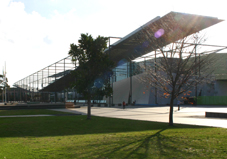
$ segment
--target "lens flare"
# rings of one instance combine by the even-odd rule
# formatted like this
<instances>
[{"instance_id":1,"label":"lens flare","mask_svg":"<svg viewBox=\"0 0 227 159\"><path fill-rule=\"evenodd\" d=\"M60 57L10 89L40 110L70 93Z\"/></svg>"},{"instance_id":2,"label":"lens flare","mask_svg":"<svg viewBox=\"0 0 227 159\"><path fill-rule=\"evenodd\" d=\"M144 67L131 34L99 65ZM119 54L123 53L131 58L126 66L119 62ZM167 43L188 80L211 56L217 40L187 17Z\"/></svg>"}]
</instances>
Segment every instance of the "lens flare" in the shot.
<instances>
[{"instance_id":1,"label":"lens flare","mask_svg":"<svg viewBox=\"0 0 227 159\"><path fill-rule=\"evenodd\" d=\"M165 33L164 29L160 29L156 32L155 32L154 36L157 38L159 38Z\"/></svg>"}]
</instances>

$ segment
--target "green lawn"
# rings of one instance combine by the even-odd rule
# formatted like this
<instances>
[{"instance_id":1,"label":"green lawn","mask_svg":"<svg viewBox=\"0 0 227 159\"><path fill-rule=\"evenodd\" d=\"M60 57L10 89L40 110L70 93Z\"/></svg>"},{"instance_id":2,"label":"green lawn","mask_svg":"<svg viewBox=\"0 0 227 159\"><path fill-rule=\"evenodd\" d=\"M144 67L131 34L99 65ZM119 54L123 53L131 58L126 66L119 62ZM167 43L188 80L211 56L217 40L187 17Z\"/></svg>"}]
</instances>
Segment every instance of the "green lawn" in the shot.
<instances>
[{"instance_id":1,"label":"green lawn","mask_svg":"<svg viewBox=\"0 0 227 159\"><path fill-rule=\"evenodd\" d=\"M16 115L34 115L43 114L41 115L50 114L72 114L70 113L62 112L49 110L47 109L21 109L19 110L0 110L0 116Z\"/></svg>"},{"instance_id":2,"label":"green lawn","mask_svg":"<svg viewBox=\"0 0 227 159\"><path fill-rule=\"evenodd\" d=\"M31 159L35 158L40 159L62 158L60 159L85 158L110 159L114 158L118 159L127 158L143 159L148 158L207 158L227 158L227 129L191 126L183 125L175 125L174 127L170 127L165 123L119 119L99 117L94 117L90 120L86 120L86 116L51 116L53 117L13 118L0 118L0 159Z\"/></svg>"}]
</instances>

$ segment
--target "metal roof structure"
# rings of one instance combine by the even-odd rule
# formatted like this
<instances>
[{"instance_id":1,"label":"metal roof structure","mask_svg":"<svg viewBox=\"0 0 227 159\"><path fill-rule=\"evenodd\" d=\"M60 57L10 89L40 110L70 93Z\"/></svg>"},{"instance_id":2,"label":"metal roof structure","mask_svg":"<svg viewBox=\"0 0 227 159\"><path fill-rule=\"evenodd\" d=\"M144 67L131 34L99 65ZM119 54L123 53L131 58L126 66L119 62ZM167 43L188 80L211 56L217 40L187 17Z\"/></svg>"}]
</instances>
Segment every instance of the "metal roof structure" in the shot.
<instances>
[{"instance_id":1,"label":"metal roof structure","mask_svg":"<svg viewBox=\"0 0 227 159\"><path fill-rule=\"evenodd\" d=\"M34 92L38 92L47 87L51 84L53 88L53 83L54 83L59 80L60 80L64 77L67 77L72 70L75 70L76 66L73 62L72 64L71 57L69 56L65 58L56 62L56 63L50 65L32 74L18 81L13 85L16 87L18 87L24 90L26 90ZM55 86L57 87L57 85L54 85Z\"/></svg>"},{"instance_id":2,"label":"metal roof structure","mask_svg":"<svg viewBox=\"0 0 227 159\"><path fill-rule=\"evenodd\" d=\"M224 21L217 18L197 15L189 14L175 12L171 12L162 17L157 17L153 19L147 23L143 25L124 37L110 46L105 51L115 63L116 66L121 59L125 59L129 61L155 50L159 47L165 46L187 36L200 31L222 21ZM69 56L57 62L27 77L15 83L16 87L24 88L28 90L35 89L41 91L59 91L63 90L68 87L73 79L71 75L68 70L72 70L76 69L76 65L72 63L64 61L68 61L72 58ZM51 75L48 71L52 70ZM66 62L68 67L66 69Z\"/></svg>"},{"instance_id":3,"label":"metal roof structure","mask_svg":"<svg viewBox=\"0 0 227 159\"><path fill-rule=\"evenodd\" d=\"M110 57L115 63L122 59L132 60L145 54L155 50L159 47L162 47L192 34L200 31L222 21L224 21L217 18L212 17L204 16L189 14L175 12L171 12L160 18L161 17L157 17L148 22L118 41L116 43L112 44L110 48L105 51L110 53ZM161 36L155 35L162 31Z\"/></svg>"}]
</instances>

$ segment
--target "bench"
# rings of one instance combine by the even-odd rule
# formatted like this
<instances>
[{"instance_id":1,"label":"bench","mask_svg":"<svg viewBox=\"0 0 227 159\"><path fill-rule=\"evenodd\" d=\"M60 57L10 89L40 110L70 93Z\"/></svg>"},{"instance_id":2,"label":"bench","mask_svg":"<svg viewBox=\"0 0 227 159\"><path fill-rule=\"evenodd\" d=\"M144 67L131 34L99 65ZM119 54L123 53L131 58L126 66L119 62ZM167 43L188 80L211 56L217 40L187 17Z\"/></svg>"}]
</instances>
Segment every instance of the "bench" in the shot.
<instances>
[{"instance_id":1,"label":"bench","mask_svg":"<svg viewBox=\"0 0 227 159\"><path fill-rule=\"evenodd\" d=\"M66 102L65 105L66 108L74 108L74 103L72 102Z\"/></svg>"}]
</instances>

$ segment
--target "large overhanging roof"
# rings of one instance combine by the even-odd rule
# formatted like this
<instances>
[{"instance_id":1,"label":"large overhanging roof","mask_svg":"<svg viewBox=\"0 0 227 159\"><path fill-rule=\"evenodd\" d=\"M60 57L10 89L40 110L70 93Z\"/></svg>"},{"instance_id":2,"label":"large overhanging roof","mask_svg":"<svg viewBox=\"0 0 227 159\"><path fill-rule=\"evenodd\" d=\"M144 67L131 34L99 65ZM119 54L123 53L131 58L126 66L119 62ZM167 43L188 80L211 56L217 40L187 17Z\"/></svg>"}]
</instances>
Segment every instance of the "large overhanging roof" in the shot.
<instances>
[{"instance_id":1,"label":"large overhanging roof","mask_svg":"<svg viewBox=\"0 0 227 159\"><path fill-rule=\"evenodd\" d=\"M155 50L159 47L165 46L169 44L192 34L200 31L206 28L223 21L217 18L197 15L189 14L175 12L171 12L160 18L158 16L121 39L115 43L111 45L112 46L104 51L109 54L110 58L115 62L116 66L118 62L123 59L130 60L134 59ZM60 91L68 87L73 78L71 74L67 74L67 75L63 77L55 82L42 89L41 91Z\"/></svg>"},{"instance_id":2,"label":"large overhanging roof","mask_svg":"<svg viewBox=\"0 0 227 159\"><path fill-rule=\"evenodd\" d=\"M178 40L200 31L206 28L223 21L219 19L212 17L204 16L175 12L171 12L160 18L161 17L157 17L140 27L123 38L115 43L111 45L110 49L107 49L106 52L110 54L110 58L116 63L122 59L132 60L145 54L155 50L159 47L156 46L162 47L167 45Z\"/></svg>"}]
</instances>

